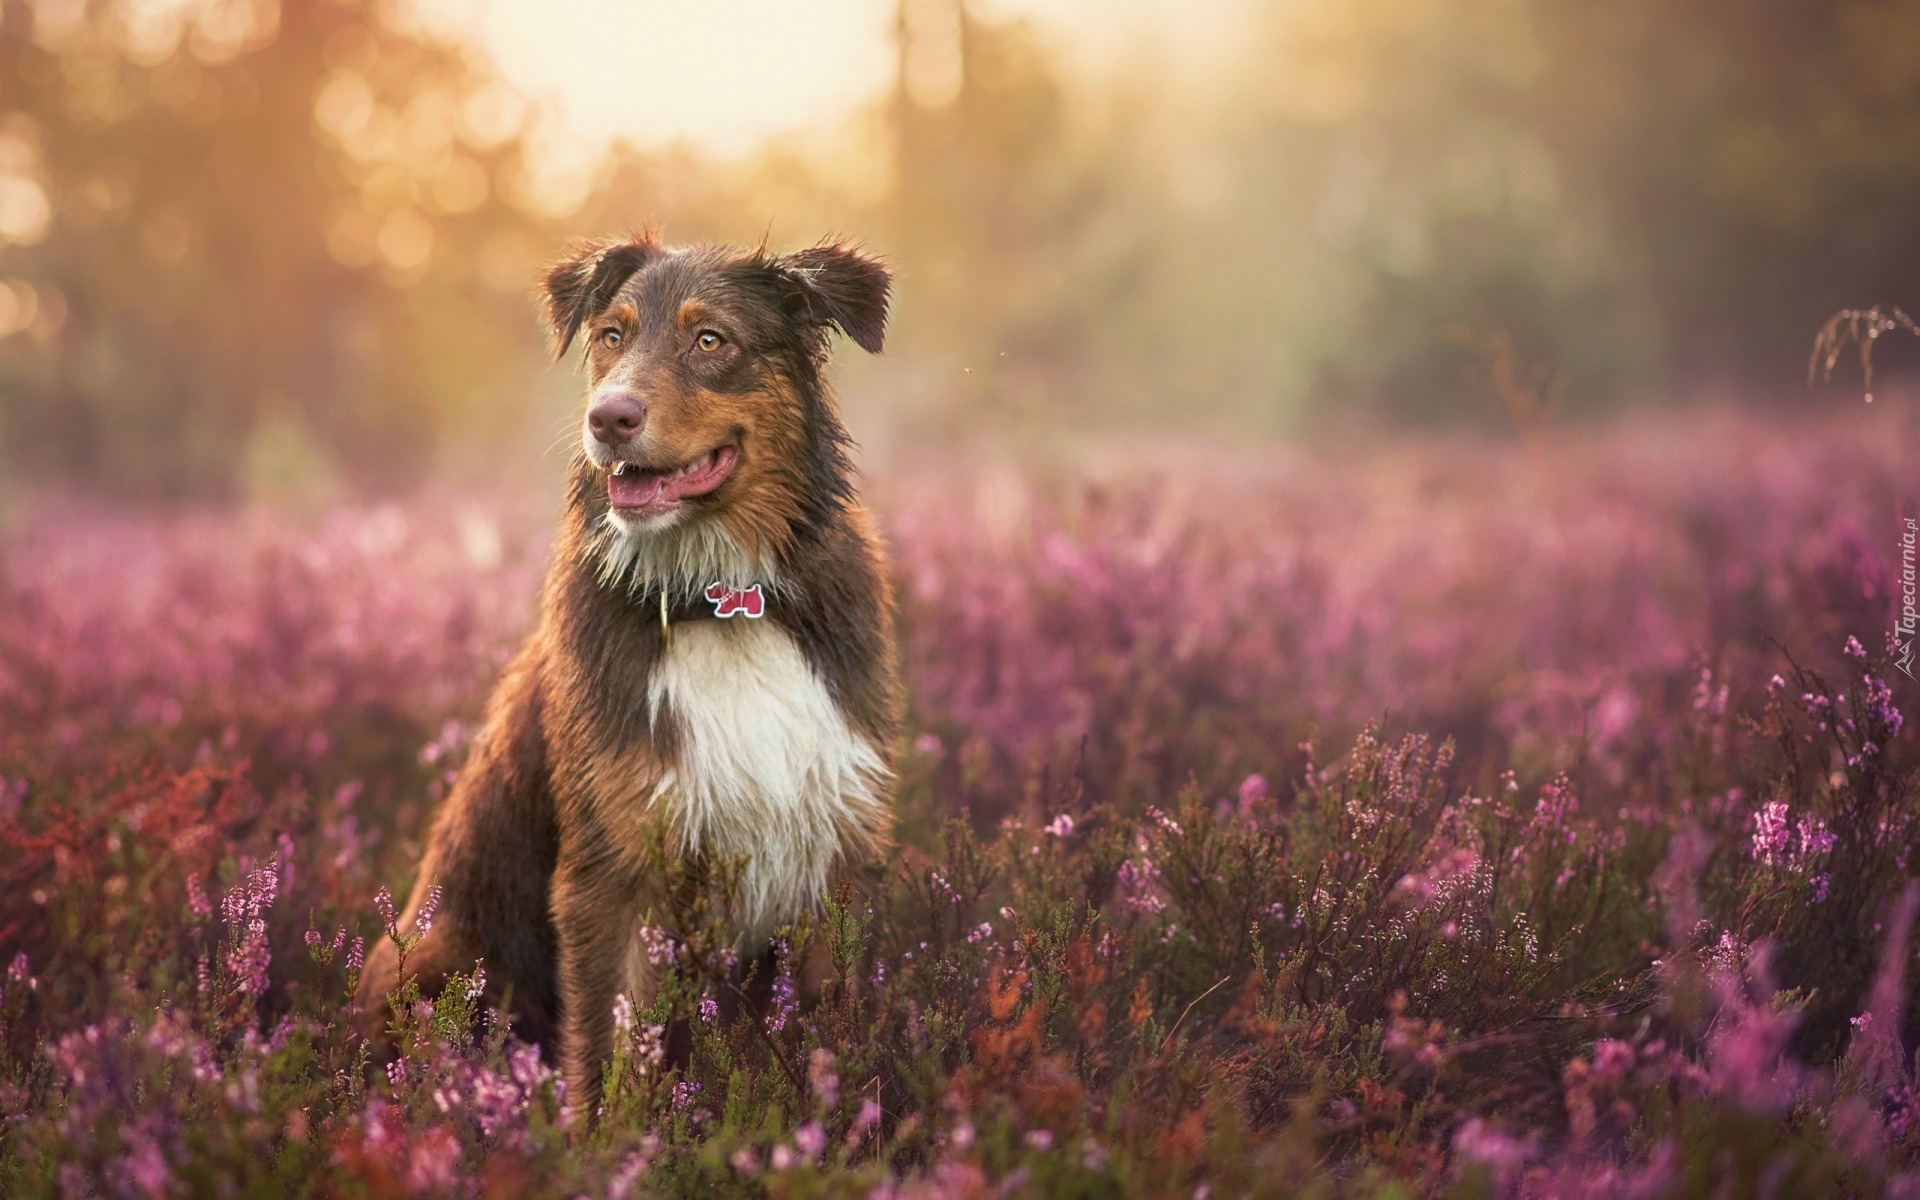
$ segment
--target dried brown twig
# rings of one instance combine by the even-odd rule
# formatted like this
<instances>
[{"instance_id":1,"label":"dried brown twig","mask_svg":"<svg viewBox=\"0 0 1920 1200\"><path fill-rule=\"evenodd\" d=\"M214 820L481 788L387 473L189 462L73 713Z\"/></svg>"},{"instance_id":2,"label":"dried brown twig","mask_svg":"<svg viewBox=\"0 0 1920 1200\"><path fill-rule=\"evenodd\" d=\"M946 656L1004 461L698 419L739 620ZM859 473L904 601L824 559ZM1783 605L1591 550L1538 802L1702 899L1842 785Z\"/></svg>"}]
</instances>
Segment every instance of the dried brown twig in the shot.
<instances>
[{"instance_id":1,"label":"dried brown twig","mask_svg":"<svg viewBox=\"0 0 1920 1200\"><path fill-rule=\"evenodd\" d=\"M1840 356L1850 344L1857 345L1863 376L1864 399L1872 403L1873 370L1872 351L1877 338L1886 333L1901 329L1920 337L1920 325L1900 308L1877 305L1867 310L1842 310L1829 319L1816 337L1809 363L1808 381L1812 383L1817 372L1821 380L1829 380Z\"/></svg>"}]
</instances>

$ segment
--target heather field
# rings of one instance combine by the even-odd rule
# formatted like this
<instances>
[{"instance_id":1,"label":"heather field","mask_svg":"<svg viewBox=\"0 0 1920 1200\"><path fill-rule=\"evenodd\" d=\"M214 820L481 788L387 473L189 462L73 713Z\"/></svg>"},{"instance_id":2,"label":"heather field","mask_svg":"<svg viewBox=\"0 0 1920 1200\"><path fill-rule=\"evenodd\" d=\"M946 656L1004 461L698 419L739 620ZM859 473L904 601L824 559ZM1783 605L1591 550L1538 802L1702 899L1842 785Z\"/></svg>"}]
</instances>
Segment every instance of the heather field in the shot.
<instances>
[{"instance_id":1,"label":"heather field","mask_svg":"<svg viewBox=\"0 0 1920 1200\"><path fill-rule=\"evenodd\" d=\"M548 1063L468 998L472 980L389 998L396 1054L358 1038L349 999L368 946L436 935L390 924L434 802L457 770L491 678L529 624L558 487L514 497L455 488L297 517L256 510L160 514L42 494L9 511L0 534L0 1185L4 1196L979 1196L1920 1197L1912 873L1920 800L1913 683L1892 658L1904 532L1920 503L1920 426L1900 403L1854 404L1824 420L1672 414L1528 439L1441 438L1304 450L1107 447L1040 461L895 455L867 483L894 552L910 710L899 748L899 854L786 937L768 1013L722 1015L727 938L709 903L652 941L671 981L651 1008L618 1012L622 1040L597 1121L572 1111Z\"/></svg>"}]
</instances>

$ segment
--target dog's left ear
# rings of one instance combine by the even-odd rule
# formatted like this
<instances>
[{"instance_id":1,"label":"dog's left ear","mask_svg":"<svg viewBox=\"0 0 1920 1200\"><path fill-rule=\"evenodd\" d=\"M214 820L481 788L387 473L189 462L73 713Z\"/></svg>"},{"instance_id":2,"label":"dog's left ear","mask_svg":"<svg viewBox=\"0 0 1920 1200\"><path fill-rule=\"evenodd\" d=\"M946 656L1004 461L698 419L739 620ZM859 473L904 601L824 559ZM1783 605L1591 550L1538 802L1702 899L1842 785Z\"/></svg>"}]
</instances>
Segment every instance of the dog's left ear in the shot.
<instances>
[{"instance_id":1,"label":"dog's left ear","mask_svg":"<svg viewBox=\"0 0 1920 1200\"><path fill-rule=\"evenodd\" d=\"M802 250L775 260L775 265L795 284L797 296L804 302L809 321L823 330L829 324L836 326L868 353L880 353L884 340L891 275L880 260L835 243Z\"/></svg>"}]
</instances>

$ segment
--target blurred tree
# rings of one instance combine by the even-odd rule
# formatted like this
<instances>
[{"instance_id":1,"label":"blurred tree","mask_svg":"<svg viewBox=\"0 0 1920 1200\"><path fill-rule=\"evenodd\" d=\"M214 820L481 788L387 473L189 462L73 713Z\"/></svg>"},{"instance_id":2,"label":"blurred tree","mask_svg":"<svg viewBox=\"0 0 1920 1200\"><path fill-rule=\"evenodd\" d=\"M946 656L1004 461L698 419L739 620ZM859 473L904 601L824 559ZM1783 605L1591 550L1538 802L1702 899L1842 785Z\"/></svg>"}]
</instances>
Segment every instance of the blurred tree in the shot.
<instances>
[{"instance_id":1,"label":"blurred tree","mask_svg":"<svg viewBox=\"0 0 1920 1200\"><path fill-rule=\"evenodd\" d=\"M878 222L902 262L901 299L931 319L908 327L903 353L915 354L949 397L946 425L958 429L1026 423L1037 416L1077 418L1103 414L1105 398L1091 385L1102 325L1122 320L1148 227L1122 219L1122 145L1090 128L1075 126L1076 113L1056 65L1025 21L982 21L964 0L900 0L896 19L897 71L887 104L893 184Z\"/></svg>"},{"instance_id":2,"label":"blurred tree","mask_svg":"<svg viewBox=\"0 0 1920 1200\"><path fill-rule=\"evenodd\" d=\"M1732 379L1776 387L1797 377L1811 334L1833 310L1866 303L1910 300L1920 268L1920 13L1916 0L1720 0L1686 6L1634 0L1534 0L1545 65L1527 95L1525 113L1569 189L1594 198L1623 275L1656 307L1661 357L1675 377L1697 383Z\"/></svg>"},{"instance_id":3,"label":"blurred tree","mask_svg":"<svg viewBox=\"0 0 1920 1200\"><path fill-rule=\"evenodd\" d=\"M1345 412L1423 423L1525 421L1719 384L1765 393L1794 389L1811 334L1834 309L1903 301L1920 263L1920 0L1719 0L1683 7L1627 0L1274 0L1264 36L1189 95L1150 51L1092 80L1027 22L982 18L963 0L899 0L894 85L832 142L789 137L744 160L714 160L695 147L615 150L597 173L552 170L534 117L474 50L407 24L397 0L0 0L0 452L15 478L96 481L114 498L322 491L331 479L391 489L436 468L500 470L556 410L534 399L569 387L545 369L525 295L537 261L558 237L660 224L669 238L800 243L829 232L862 239L894 260L898 299L889 356L843 366L850 397L951 433L1139 425L1242 433Z\"/></svg>"},{"instance_id":4,"label":"blurred tree","mask_svg":"<svg viewBox=\"0 0 1920 1200\"><path fill-rule=\"evenodd\" d=\"M1908 0L1829 3L1732 0L1683 7L1639 0L1352 0L1347 4L1276 8L1280 61L1257 154L1273 158L1311 147L1283 186L1320 188L1319 222L1350 276L1347 321L1327 330L1314 390L1322 408L1368 410L1429 421L1501 412L1490 345L1549 375L1572 409L1612 407L1627 394L1732 387L1778 395L1797 382L1811 334L1838 307L1901 298L1920 267L1920 22L1920 5Z\"/></svg>"},{"instance_id":5,"label":"blurred tree","mask_svg":"<svg viewBox=\"0 0 1920 1200\"><path fill-rule=\"evenodd\" d=\"M35 319L0 345L0 431L19 470L98 481L112 498L231 494L248 479L269 490L315 484L342 467L358 483L397 486L431 466L435 430L488 416L487 390L514 379L515 343L496 334L530 324L502 316L503 299L521 311L524 263L514 238L530 221L498 193L518 177L523 118L461 51L383 23L370 0L337 0L281 6L270 0L216 0L170 5L114 3L37 4L0 0L0 275L15 313L30 302ZM44 221L17 220L26 188L46 201Z\"/></svg>"}]
</instances>

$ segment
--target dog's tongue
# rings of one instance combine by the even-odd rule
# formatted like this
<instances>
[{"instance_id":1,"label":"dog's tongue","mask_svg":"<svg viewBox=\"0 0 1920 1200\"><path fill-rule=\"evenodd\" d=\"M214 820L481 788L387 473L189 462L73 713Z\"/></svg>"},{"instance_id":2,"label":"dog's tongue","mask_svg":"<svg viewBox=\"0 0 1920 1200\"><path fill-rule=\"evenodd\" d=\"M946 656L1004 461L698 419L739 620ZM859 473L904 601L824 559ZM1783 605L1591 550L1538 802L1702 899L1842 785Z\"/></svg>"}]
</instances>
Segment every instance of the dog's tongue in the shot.
<instances>
[{"instance_id":1,"label":"dog's tongue","mask_svg":"<svg viewBox=\"0 0 1920 1200\"><path fill-rule=\"evenodd\" d=\"M730 475L736 460L736 452L730 445L715 451L704 460L678 473L629 469L621 473L608 475L608 492L611 505L625 509L656 509L668 507L685 498L704 495L715 490Z\"/></svg>"},{"instance_id":2,"label":"dog's tongue","mask_svg":"<svg viewBox=\"0 0 1920 1200\"><path fill-rule=\"evenodd\" d=\"M681 481L662 473L637 471L629 469L626 473L608 476L609 501L613 506L625 508L650 507L670 503L679 498L671 485Z\"/></svg>"}]
</instances>

